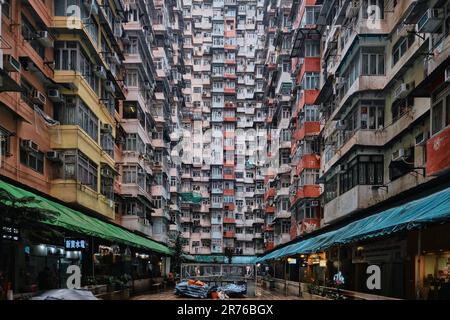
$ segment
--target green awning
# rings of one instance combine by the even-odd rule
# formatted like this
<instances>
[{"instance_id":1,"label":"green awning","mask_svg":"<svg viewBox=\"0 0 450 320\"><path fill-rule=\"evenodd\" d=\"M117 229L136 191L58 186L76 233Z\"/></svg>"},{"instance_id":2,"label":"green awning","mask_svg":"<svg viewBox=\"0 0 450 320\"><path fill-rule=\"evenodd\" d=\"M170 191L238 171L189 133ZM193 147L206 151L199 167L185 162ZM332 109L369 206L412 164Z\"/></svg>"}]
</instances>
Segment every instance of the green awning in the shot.
<instances>
[{"instance_id":1,"label":"green awning","mask_svg":"<svg viewBox=\"0 0 450 320\"><path fill-rule=\"evenodd\" d=\"M172 255L172 250L166 246L144 237L135 234L120 227L86 215L82 213L50 200L44 198L35 194L0 180L0 189L3 189L15 197L20 198L33 198L38 201L24 205L28 207L38 207L43 210L47 210L57 214L57 218L53 221L42 221L43 223L56 226L82 234L101 238L113 242L118 242L168 255Z\"/></svg>"},{"instance_id":2,"label":"green awning","mask_svg":"<svg viewBox=\"0 0 450 320\"><path fill-rule=\"evenodd\" d=\"M198 204L202 202L202 198L201 194L199 194L191 192L180 193L182 201L185 202L191 203Z\"/></svg>"}]
</instances>

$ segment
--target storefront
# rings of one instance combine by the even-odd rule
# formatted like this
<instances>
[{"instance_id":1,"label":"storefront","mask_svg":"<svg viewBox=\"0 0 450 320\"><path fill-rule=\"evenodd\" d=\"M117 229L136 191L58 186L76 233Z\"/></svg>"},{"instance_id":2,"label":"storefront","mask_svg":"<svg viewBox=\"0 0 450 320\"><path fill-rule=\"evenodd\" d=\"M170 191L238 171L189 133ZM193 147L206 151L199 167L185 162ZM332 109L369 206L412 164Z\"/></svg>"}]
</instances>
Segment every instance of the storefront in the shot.
<instances>
[{"instance_id":1,"label":"storefront","mask_svg":"<svg viewBox=\"0 0 450 320\"><path fill-rule=\"evenodd\" d=\"M114 287L124 286L135 279L161 277L169 271L172 251L164 245L131 232L119 226L89 216L60 204L34 194L0 180L0 189L11 197L33 199L25 208L5 207L5 202L1 203L5 208L10 208L20 215L27 210L48 218L32 222L32 227L27 223L16 223L11 227L7 219L2 219L0 245L0 298L5 298L7 292L11 290L14 294L23 293L33 293L54 288L66 288L68 277L74 273L67 270L69 266L79 266L81 273L81 286L102 284L102 285ZM46 216L45 212L50 212L51 219Z\"/></svg>"}]
</instances>

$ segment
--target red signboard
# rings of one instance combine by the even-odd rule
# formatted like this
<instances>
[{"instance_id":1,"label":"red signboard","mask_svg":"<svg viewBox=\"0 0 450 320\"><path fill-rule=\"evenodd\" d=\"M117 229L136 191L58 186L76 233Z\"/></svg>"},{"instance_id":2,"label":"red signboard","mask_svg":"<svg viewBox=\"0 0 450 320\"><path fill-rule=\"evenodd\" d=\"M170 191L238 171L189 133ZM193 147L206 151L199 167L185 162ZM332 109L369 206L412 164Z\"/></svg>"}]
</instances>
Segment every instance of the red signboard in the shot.
<instances>
[{"instance_id":1,"label":"red signboard","mask_svg":"<svg viewBox=\"0 0 450 320\"><path fill-rule=\"evenodd\" d=\"M427 141L427 156L426 169L427 175L434 175L443 170L450 167L450 126L444 130Z\"/></svg>"}]
</instances>

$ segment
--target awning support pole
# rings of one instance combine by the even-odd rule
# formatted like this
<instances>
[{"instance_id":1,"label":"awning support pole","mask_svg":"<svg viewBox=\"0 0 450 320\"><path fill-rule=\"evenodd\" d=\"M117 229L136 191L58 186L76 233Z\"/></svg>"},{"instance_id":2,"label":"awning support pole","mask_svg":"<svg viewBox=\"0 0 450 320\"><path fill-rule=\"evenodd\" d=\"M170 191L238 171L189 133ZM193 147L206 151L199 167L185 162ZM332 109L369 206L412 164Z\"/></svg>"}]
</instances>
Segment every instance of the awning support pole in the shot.
<instances>
[{"instance_id":1,"label":"awning support pole","mask_svg":"<svg viewBox=\"0 0 450 320\"><path fill-rule=\"evenodd\" d=\"M418 263L417 270L417 284L416 295L416 299L420 300L420 295L421 277L420 275L421 271L421 229L419 229L418 232L418 251L417 256L418 254L417 261L417 265Z\"/></svg>"},{"instance_id":2,"label":"awning support pole","mask_svg":"<svg viewBox=\"0 0 450 320\"><path fill-rule=\"evenodd\" d=\"M288 289L287 288L287 257L284 261L284 270L285 286L285 296L287 296Z\"/></svg>"},{"instance_id":3,"label":"awning support pole","mask_svg":"<svg viewBox=\"0 0 450 320\"><path fill-rule=\"evenodd\" d=\"M304 296L302 295L301 280L301 268L300 259L296 260L298 261L298 273L299 281L298 279L299 291L299 297L300 297Z\"/></svg>"}]
</instances>

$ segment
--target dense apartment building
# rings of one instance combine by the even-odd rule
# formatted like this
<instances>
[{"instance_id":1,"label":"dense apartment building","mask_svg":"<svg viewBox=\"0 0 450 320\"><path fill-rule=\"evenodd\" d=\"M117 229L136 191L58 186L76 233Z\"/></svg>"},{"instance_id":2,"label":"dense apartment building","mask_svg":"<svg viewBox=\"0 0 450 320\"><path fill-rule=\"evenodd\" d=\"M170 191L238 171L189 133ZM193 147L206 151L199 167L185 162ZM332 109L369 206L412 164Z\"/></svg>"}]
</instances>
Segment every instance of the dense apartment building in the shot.
<instances>
[{"instance_id":1,"label":"dense apartment building","mask_svg":"<svg viewBox=\"0 0 450 320\"><path fill-rule=\"evenodd\" d=\"M403 298L432 299L445 292L433 289L433 283L448 281L449 238L448 233L449 154L450 56L449 44L450 24L450 1L316 0L294 0L291 7L291 66L293 87L290 119L291 139L291 197L289 217L292 241L287 242L288 226L277 230L277 223L266 227L266 232L279 246L256 261L273 264L277 277L285 277L286 257L298 258L300 272L289 280L327 285L338 271L344 274L346 290ZM279 71L272 71L267 90L268 123L280 127L275 120L280 99L275 96L273 81L278 79ZM269 175L266 196L266 218L270 214L268 210L280 212L278 207L272 208L281 189L277 181L280 171ZM381 287L374 289L366 286L368 266L379 266ZM267 15L282 17L274 11L269 5ZM280 64L270 65L271 70L280 69Z\"/></svg>"},{"instance_id":2,"label":"dense apartment building","mask_svg":"<svg viewBox=\"0 0 450 320\"><path fill-rule=\"evenodd\" d=\"M181 90L183 67L183 19L181 1L52 1L2 1L2 78L0 119L1 147L0 174L4 178L101 219L121 225L129 230L163 243L169 243L170 231L177 231L178 190L171 188L171 179L177 181L179 173L171 160L171 148L178 142L177 130L181 125L180 119L184 101Z\"/></svg>"},{"instance_id":3,"label":"dense apartment building","mask_svg":"<svg viewBox=\"0 0 450 320\"><path fill-rule=\"evenodd\" d=\"M316 103L321 105L325 123L321 132L324 143L322 152L321 179L325 182L324 198L324 224L331 224L355 212L374 206L433 179L448 163L438 160L443 154L433 149L432 144L438 135L444 144L445 133L440 132L448 125L445 121L444 103L448 83L444 79L448 62L449 3L433 1L369 2L375 9L367 14L368 1L329 2L324 4L316 19L327 25L322 28L321 92Z\"/></svg>"},{"instance_id":4,"label":"dense apartment building","mask_svg":"<svg viewBox=\"0 0 450 320\"><path fill-rule=\"evenodd\" d=\"M174 1L166 4L162 1L125 1L127 19L123 26L125 84L127 88L126 98L121 109L119 125L121 130L120 146L118 150L120 161L117 166L120 177L116 182L116 193L119 200L117 207L122 225L141 232L159 241L168 243L170 230L176 231L177 207L178 198L176 189L171 189L170 179L177 179L178 173L171 161L171 143L177 140L173 133L177 131L182 105L181 91L179 87L182 69L182 20L180 3Z\"/></svg>"},{"instance_id":5,"label":"dense apartment building","mask_svg":"<svg viewBox=\"0 0 450 320\"><path fill-rule=\"evenodd\" d=\"M192 156L182 160L181 189L183 200L181 204L183 236L185 240L185 249L192 254L223 254L226 248L231 248L236 255L253 255L264 251L262 232L264 214L262 206L264 187L264 177L257 162L258 143L263 143L263 139L246 138L246 132L251 130L263 132L265 118L262 101L264 85L263 71L264 61L264 1L215 0L213 1L183 1L183 7L185 24L184 35L185 88L183 92L186 104L183 120L183 127L186 135L192 139Z\"/></svg>"},{"instance_id":6,"label":"dense apartment building","mask_svg":"<svg viewBox=\"0 0 450 320\"><path fill-rule=\"evenodd\" d=\"M267 250L327 226L331 226L364 211L385 206L410 190L416 190L420 185L440 176L448 164L441 144L445 145L448 112L444 112L448 77L448 2L430 1L301 1L269 3L266 12L267 51L265 105L267 113L268 149L279 154L277 170L266 171L265 216L265 233ZM290 168L283 169L283 163L289 164ZM291 200L284 205L284 196ZM288 123L283 123L284 114Z\"/></svg>"}]
</instances>

